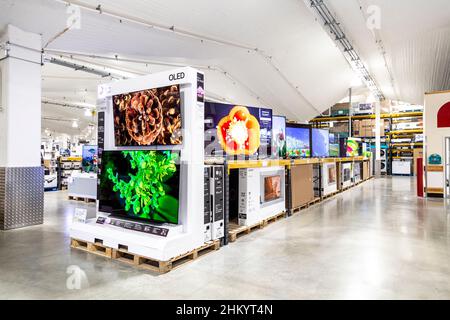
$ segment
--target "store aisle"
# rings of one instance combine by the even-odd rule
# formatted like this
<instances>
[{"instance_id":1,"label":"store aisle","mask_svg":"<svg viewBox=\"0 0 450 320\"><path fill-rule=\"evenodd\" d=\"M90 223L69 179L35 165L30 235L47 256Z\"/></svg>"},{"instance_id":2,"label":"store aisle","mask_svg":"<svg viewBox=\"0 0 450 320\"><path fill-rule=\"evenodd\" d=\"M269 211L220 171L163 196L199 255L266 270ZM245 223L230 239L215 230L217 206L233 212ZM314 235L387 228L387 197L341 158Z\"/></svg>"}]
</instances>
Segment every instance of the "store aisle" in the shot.
<instances>
[{"instance_id":1,"label":"store aisle","mask_svg":"<svg viewBox=\"0 0 450 320\"><path fill-rule=\"evenodd\" d=\"M211 254L164 275L155 275L114 261L69 249L68 227L75 207L86 207L91 215L95 213L95 205L69 201L65 192L46 193L45 225L0 233L0 299L30 298L41 299L49 298L136 299L218 298L223 299L372 299L450 299L450 204L442 205L443 200L423 200L416 198L413 180L404 176L372 180L287 219L275 223ZM79 290L69 290L74 283L70 273L78 267L86 274Z\"/></svg>"}]
</instances>

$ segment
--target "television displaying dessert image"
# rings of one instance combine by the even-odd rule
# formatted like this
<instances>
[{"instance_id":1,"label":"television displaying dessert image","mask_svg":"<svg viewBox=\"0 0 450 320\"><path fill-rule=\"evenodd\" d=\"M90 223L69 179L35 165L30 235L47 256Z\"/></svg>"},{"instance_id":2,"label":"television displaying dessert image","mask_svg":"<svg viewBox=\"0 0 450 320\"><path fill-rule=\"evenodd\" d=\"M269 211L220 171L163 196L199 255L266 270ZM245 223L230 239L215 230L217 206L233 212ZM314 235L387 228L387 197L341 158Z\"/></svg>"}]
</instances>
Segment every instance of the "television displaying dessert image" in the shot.
<instances>
[{"instance_id":1,"label":"television displaying dessert image","mask_svg":"<svg viewBox=\"0 0 450 320\"><path fill-rule=\"evenodd\" d=\"M311 157L311 129L309 125L291 124L288 123L286 126L286 142L287 156L290 158L307 158Z\"/></svg>"},{"instance_id":2,"label":"television displaying dessert image","mask_svg":"<svg viewBox=\"0 0 450 320\"><path fill-rule=\"evenodd\" d=\"M275 200L280 199L282 195L281 190L281 176L279 175L274 175L276 176L272 176L264 177L264 202L267 202Z\"/></svg>"},{"instance_id":3,"label":"television displaying dessert image","mask_svg":"<svg viewBox=\"0 0 450 320\"><path fill-rule=\"evenodd\" d=\"M148 89L139 91L114 95L112 99L113 103L115 146L148 146L165 145L169 146L182 144L182 120L180 90L179 85L173 85L164 87Z\"/></svg>"},{"instance_id":4,"label":"television displaying dessert image","mask_svg":"<svg viewBox=\"0 0 450 320\"><path fill-rule=\"evenodd\" d=\"M99 190L99 211L109 214L114 217L152 222L178 224L180 173L179 161L180 153L176 151L163 151L143 150L141 151L103 151L102 156Z\"/></svg>"}]
</instances>

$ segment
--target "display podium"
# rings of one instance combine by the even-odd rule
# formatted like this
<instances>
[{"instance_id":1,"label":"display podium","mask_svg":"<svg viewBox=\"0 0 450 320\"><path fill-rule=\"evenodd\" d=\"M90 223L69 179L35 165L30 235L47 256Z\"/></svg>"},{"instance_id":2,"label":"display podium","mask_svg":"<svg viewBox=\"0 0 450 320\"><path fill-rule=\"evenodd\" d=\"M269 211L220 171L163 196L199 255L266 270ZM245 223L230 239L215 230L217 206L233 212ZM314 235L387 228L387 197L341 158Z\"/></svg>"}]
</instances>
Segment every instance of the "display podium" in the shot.
<instances>
[{"instance_id":1,"label":"display podium","mask_svg":"<svg viewBox=\"0 0 450 320\"><path fill-rule=\"evenodd\" d=\"M203 167L204 153L203 144L198 142L204 140L204 132L203 123L204 117L203 74L192 68L187 67L112 83L99 87L98 105L99 117L99 161L103 152L110 151L151 150L169 150L179 152L180 172L179 193L178 224L158 223L151 221L132 221L112 216L105 212L98 211L97 218L83 223L76 222L72 224L70 232L72 238L95 243L100 243L113 249L124 249L131 253L158 260L165 261L199 247L204 244L203 226L203 204L204 198L203 189L197 186L203 181ZM179 86L182 130L182 143L175 145L151 145L117 146L114 123L113 96L124 94L132 95L141 90L151 90L175 85ZM103 187L99 182L99 191Z\"/></svg>"}]
</instances>

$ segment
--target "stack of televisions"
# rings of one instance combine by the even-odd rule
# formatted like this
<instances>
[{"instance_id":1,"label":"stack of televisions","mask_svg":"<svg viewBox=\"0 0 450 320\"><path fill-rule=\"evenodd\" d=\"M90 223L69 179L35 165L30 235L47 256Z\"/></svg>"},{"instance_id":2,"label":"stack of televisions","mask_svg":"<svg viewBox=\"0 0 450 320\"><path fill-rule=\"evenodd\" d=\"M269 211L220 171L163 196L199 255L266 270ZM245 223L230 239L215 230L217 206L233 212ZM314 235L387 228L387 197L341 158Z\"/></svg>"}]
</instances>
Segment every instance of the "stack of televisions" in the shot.
<instances>
[{"instance_id":1,"label":"stack of televisions","mask_svg":"<svg viewBox=\"0 0 450 320\"><path fill-rule=\"evenodd\" d=\"M319 180L324 175L328 184L337 184L337 167L320 170L319 161L303 170L297 170L294 165L295 159L316 159L339 155L339 147L326 129L313 128L308 125L287 123L285 117L272 115L272 109L205 102L204 232L206 241L224 238L226 244L227 224L233 222L242 226L250 226L275 214L291 209L298 202L314 200L326 189ZM139 91L113 96L115 146L123 150L102 152L98 187L99 210L120 218L140 220L145 222L178 224L181 180L180 167L183 122L178 85L167 87ZM348 140L344 144L346 155L357 155L359 143ZM254 167L245 164L270 160L274 165ZM354 174L344 165L344 177L350 177ZM310 191L302 185L306 180L313 186ZM239 169L231 169L233 164L244 163Z\"/></svg>"},{"instance_id":2,"label":"stack of televisions","mask_svg":"<svg viewBox=\"0 0 450 320\"><path fill-rule=\"evenodd\" d=\"M114 126L114 132L115 146L122 150L108 151L104 149L101 153L101 164L99 172L99 185L98 189L99 211L118 218L135 220L145 222L178 224L179 220L180 182L180 163L181 153L179 149L183 138L181 129L182 117L179 84L170 86L121 94L113 96Z\"/></svg>"},{"instance_id":3,"label":"stack of televisions","mask_svg":"<svg viewBox=\"0 0 450 320\"><path fill-rule=\"evenodd\" d=\"M329 133L328 129L314 128L310 125L287 122L285 117L272 115L272 109L205 102L205 164L209 164L205 170L205 240L213 238L220 226L225 225L225 231L221 229L220 234L226 234L231 226L245 226L250 227L281 212L292 212L301 207L357 183L363 177L367 178L370 171L368 162L362 164L353 161L355 157L362 156L363 146L358 138L341 138ZM223 181L218 184L217 168Z\"/></svg>"}]
</instances>

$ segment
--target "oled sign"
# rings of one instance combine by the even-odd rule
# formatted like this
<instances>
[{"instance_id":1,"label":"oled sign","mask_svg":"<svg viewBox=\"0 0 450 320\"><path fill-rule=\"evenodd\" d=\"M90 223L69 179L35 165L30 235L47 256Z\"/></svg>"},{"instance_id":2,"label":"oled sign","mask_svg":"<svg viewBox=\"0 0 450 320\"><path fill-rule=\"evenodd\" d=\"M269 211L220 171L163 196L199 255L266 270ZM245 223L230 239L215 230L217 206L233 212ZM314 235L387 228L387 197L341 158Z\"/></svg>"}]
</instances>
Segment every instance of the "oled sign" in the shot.
<instances>
[{"instance_id":1,"label":"oled sign","mask_svg":"<svg viewBox=\"0 0 450 320\"><path fill-rule=\"evenodd\" d=\"M180 80L185 78L185 74L184 72L180 72L175 74L170 74L169 76L169 80L171 81Z\"/></svg>"}]
</instances>

